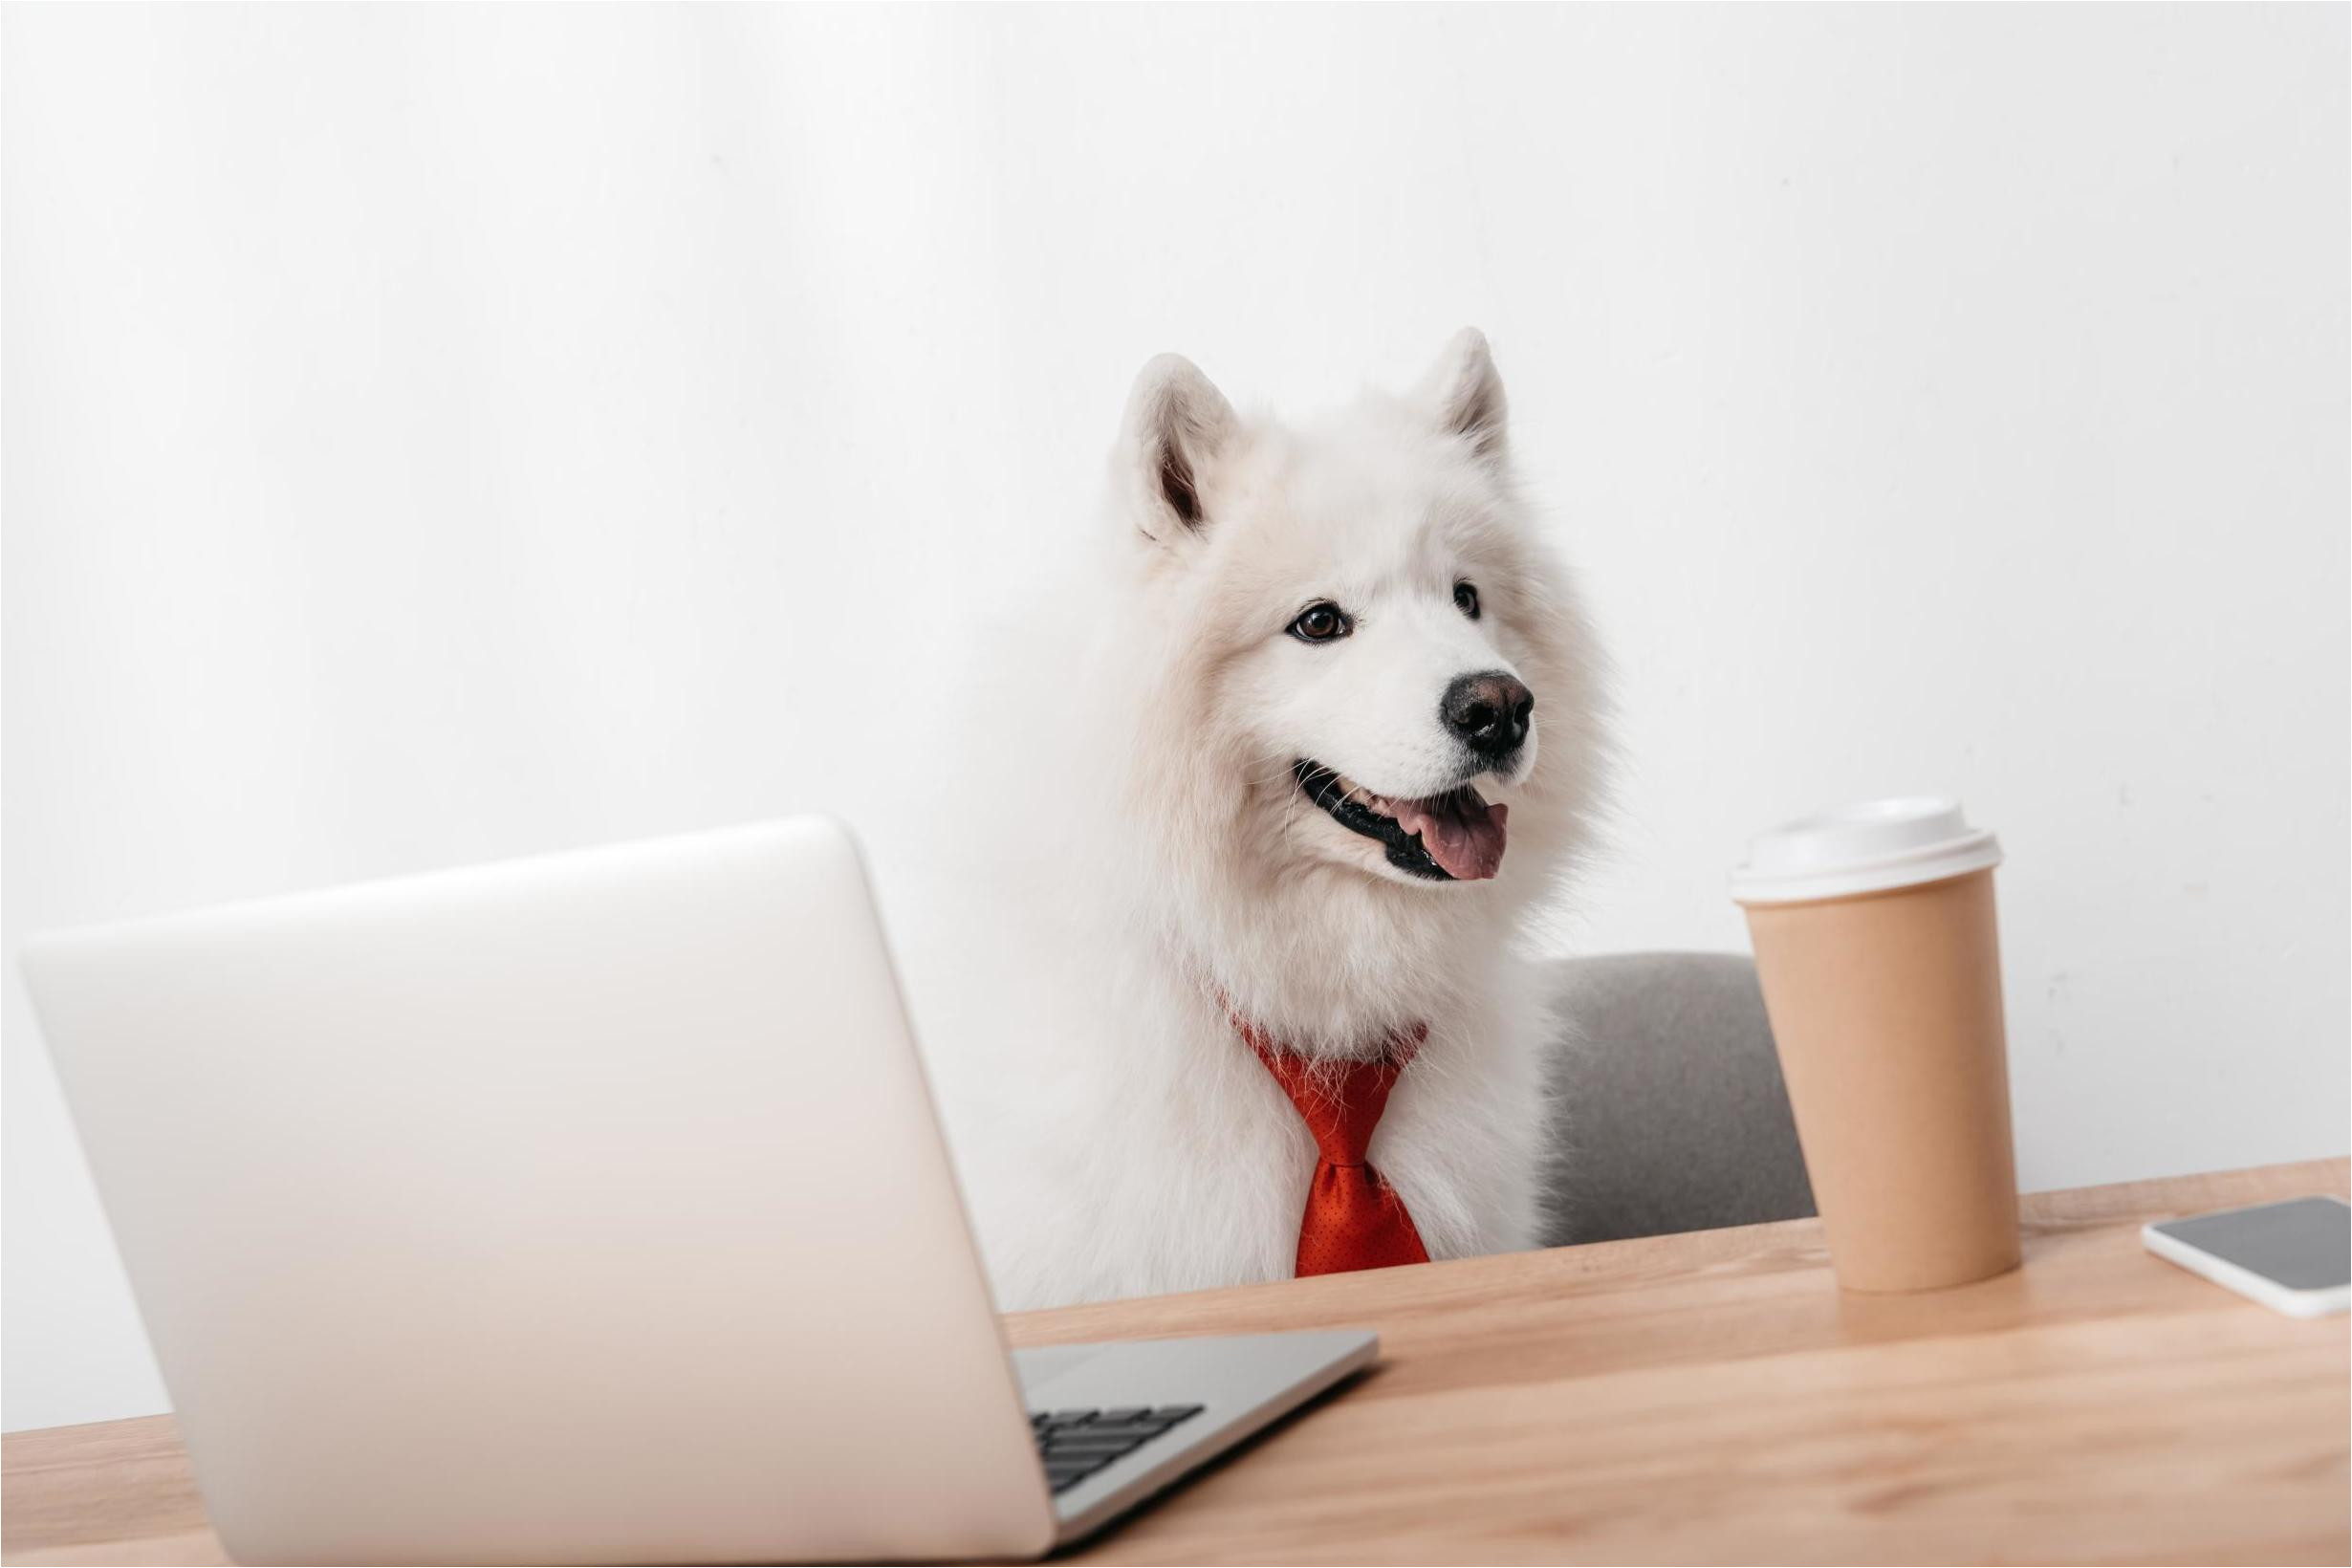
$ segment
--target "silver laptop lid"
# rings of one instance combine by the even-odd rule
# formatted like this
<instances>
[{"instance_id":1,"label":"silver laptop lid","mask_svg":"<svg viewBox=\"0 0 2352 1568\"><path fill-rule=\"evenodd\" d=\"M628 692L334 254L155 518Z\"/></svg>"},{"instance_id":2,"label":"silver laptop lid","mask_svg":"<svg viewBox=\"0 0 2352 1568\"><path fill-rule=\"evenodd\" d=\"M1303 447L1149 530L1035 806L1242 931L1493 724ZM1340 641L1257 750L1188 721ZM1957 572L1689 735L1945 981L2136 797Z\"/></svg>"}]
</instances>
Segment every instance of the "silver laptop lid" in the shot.
<instances>
[{"instance_id":1,"label":"silver laptop lid","mask_svg":"<svg viewBox=\"0 0 2352 1568\"><path fill-rule=\"evenodd\" d=\"M231 1552L247 1561L634 1561L1032 1555L1048 1547L1056 1526L855 848L838 824L811 819L414 878L54 937L29 946L24 967L214 1520Z\"/></svg>"}]
</instances>

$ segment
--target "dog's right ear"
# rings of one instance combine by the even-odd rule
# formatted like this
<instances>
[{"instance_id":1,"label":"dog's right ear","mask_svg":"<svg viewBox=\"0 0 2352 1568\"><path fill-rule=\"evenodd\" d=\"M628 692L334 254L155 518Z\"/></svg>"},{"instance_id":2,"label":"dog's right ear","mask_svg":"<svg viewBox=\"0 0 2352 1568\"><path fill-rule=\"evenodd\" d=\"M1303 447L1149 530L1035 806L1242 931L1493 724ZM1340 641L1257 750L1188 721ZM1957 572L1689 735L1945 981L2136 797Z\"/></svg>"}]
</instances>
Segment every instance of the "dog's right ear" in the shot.
<instances>
[{"instance_id":1,"label":"dog's right ear","mask_svg":"<svg viewBox=\"0 0 2352 1568\"><path fill-rule=\"evenodd\" d=\"M1145 534L1165 544L1206 530L1209 520L1205 500L1208 471L1233 437L1238 422L1229 402L1196 366L1178 354L1162 354L1146 363L1137 377L1127 403L1116 460L1135 515Z\"/></svg>"},{"instance_id":2,"label":"dog's right ear","mask_svg":"<svg viewBox=\"0 0 2352 1568\"><path fill-rule=\"evenodd\" d=\"M1448 433L1464 438L1477 456L1492 466L1502 463L1507 444L1508 402L1486 338L1475 328L1467 327L1456 333L1424 380L1420 396L1436 410L1439 424Z\"/></svg>"}]
</instances>

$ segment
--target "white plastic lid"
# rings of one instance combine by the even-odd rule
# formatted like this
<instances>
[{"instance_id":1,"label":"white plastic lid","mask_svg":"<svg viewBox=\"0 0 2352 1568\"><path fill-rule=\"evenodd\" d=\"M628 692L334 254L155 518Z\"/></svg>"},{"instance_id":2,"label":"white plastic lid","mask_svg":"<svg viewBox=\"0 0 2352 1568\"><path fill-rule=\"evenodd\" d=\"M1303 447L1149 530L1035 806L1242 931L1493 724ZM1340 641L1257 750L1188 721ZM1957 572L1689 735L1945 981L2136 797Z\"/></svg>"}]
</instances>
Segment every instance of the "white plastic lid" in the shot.
<instances>
[{"instance_id":1,"label":"white plastic lid","mask_svg":"<svg viewBox=\"0 0 2352 1568\"><path fill-rule=\"evenodd\" d=\"M1882 891L1948 879L1999 864L2002 853L1992 832L1970 827L1956 799L1920 796L1873 800L1818 813L1772 830L1751 840L1748 862L1731 875L1731 896L1740 904L1772 904L1809 901Z\"/></svg>"}]
</instances>

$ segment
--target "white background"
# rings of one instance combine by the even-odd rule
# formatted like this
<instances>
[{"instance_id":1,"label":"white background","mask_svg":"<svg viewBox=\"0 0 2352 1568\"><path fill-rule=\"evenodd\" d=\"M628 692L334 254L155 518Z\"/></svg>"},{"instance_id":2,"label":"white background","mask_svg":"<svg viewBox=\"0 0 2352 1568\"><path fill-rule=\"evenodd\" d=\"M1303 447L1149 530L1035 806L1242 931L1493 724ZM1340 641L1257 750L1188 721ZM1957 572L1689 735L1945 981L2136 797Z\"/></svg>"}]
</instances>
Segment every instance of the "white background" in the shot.
<instances>
[{"instance_id":1,"label":"white background","mask_svg":"<svg viewBox=\"0 0 2352 1568\"><path fill-rule=\"evenodd\" d=\"M983 607L1080 536L1128 378L1152 351L1185 350L1238 398L1299 405L1411 376L1463 322L1490 332L1514 398L1517 446L1619 662L1625 756L1611 860L1580 901L1580 947L1742 947L1724 876L1749 831L1815 804L1888 790L1946 789L1998 830L2021 1177L2033 1188L2343 1152L2347 1144L2347 27L2344 8L988 11L13 9L5 49L6 1425L19 1427L150 1411L164 1405L12 966L23 930L817 807L841 809L873 839L889 893L910 816L938 808L914 711Z\"/></svg>"}]
</instances>

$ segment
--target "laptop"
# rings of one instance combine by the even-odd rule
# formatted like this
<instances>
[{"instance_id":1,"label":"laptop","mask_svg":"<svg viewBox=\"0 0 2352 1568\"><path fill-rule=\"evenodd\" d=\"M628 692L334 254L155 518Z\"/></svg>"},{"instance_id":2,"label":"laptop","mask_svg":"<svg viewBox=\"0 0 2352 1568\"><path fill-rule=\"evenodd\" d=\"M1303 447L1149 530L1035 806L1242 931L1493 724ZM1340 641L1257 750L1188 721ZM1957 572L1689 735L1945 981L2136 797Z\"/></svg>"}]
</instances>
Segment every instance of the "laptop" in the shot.
<instances>
[{"instance_id":1,"label":"laptop","mask_svg":"<svg viewBox=\"0 0 2352 1568\"><path fill-rule=\"evenodd\" d=\"M22 962L216 1531L244 1562L703 1562L1033 1557L1085 1535L1372 1361L1376 1336L1353 1330L1007 1350L933 1111L859 851L838 823L812 817L350 887L36 939Z\"/></svg>"}]
</instances>

